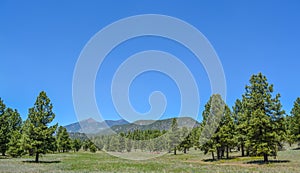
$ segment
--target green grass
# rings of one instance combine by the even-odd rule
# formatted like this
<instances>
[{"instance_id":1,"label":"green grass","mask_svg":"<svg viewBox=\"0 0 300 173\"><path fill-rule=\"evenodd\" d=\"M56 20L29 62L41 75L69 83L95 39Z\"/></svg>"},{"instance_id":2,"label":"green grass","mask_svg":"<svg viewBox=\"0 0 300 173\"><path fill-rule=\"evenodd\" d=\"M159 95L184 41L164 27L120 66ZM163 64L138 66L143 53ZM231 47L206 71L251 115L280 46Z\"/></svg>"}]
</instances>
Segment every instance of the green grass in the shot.
<instances>
[{"instance_id":1,"label":"green grass","mask_svg":"<svg viewBox=\"0 0 300 173\"><path fill-rule=\"evenodd\" d=\"M192 151L188 154L179 154L177 155L167 154L161 157L142 161L135 161L122 159L115 157L103 152L91 153L87 152L48 154L41 157L41 163L34 163L30 162L35 158L30 157L16 158L0 157L0 172L81 172L79 173L88 172L290 172L300 172L300 150L286 150L278 153L277 162L273 162L268 164L260 164L262 159L261 157L250 158L250 157L235 157L228 160L212 161L205 161L210 159L210 155L204 155L198 151ZM236 156L240 153L233 153ZM272 157L271 160L275 161ZM285 162L279 162L281 161L287 161ZM249 163L254 161L254 163Z\"/></svg>"}]
</instances>

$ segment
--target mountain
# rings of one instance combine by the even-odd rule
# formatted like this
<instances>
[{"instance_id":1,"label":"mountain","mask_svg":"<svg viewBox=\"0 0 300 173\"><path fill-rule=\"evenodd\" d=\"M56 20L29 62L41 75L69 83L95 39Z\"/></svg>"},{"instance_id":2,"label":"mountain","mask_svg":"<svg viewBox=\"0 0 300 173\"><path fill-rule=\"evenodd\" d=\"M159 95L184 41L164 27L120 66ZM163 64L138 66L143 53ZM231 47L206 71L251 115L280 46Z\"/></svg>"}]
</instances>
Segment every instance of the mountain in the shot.
<instances>
[{"instance_id":1,"label":"mountain","mask_svg":"<svg viewBox=\"0 0 300 173\"><path fill-rule=\"evenodd\" d=\"M136 121L133 123L131 123L120 125L111 126L110 129L105 129L101 130L98 134L109 134L113 132L113 131L117 133L124 132L133 131L138 129L139 130L169 130L171 127L173 117L169 119L159 120L140 120ZM185 127L189 128L198 126L201 124L192 118L188 117L178 117L177 120L179 128Z\"/></svg>"},{"instance_id":2,"label":"mountain","mask_svg":"<svg viewBox=\"0 0 300 173\"><path fill-rule=\"evenodd\" d=\"M71 133L82 133L84 132L88 134L93 133L97 133L102 130L106 129L108 127L112 127L112 126L128 124L128 123L130 123L123 119L117 120L106 120L102 122L99 122L91 118L84 120L79 122L73 123L69 125L64 126L70 134Z\"/></svg>"},{"instance_id":3,"label":"mountain","mask_svg":"<svg viewBox=\"0 0 300 173\"><path fill-rule=\"evenodd\" d=\"M106 120L102 122L99 122L91 118L85 120L65 126L64 126L70 134L71 133L83 133L83 132L87 134L108 134L113 133L113 131L117 133L124 132L133 131L138 129L141 130L169 130L171 126L173 118L166 119L160 120L139 120L132 123L127 122L127 121L122 119L120 120ZM200 123L190 117L178 117L177 120L179 128L183 127L187 127L189 128L197 126L201 125L200 124Z\"/></svg>"}]
</instances>

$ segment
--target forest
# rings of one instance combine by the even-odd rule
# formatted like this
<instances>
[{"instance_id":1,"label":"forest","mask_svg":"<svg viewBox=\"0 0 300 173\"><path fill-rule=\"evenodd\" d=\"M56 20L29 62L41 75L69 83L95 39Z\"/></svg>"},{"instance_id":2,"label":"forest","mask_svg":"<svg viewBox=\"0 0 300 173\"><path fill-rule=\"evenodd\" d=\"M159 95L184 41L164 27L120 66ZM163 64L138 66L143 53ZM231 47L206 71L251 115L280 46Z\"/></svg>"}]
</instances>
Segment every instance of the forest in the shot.
<instances>
[{"instance_id":1,"label":"forest","mask_svg":"<svg viewBox=\"0 0 300 173\"><path fill-rule=\"evenodd\" d=\"M267 78L261 72L250 77L249 84L245 86L245 91L232 107L228 106L220 95L216 93L211 96L202 113L202 122L192 127L178 127L177 118L173 118L170 130L132 130L110 135L103 134L97 135L74 134L68 133L66 129L58 124L50 125L56 114L52 111L53 105L44 90L39 94L32 108L28 109L28 116L26 120L22 120L20 115L16 109L6 107L4 101L0 99L0 151L3 156L7 155L11 157L22 157L26 155L34 157L34 162L39 162L40 155L52 153L77 152L81 150L95 152L99 151L114 152L128 152L137 151L158 153L163 152L172 153L176 156L180 151L187 155L190 149L210 154L212 160L229 159L232 152L239 152L242 157L251 157L262 156L264 162L269 162L269 157L271 156L276 158L278 151L283 150L285 145L291 145L299 143L300 139L300 96L295 100L293 107L290 113L285 112L281 103L279 93L274 93L273 84L269 84Z\"/></svg>"}]
</instances>

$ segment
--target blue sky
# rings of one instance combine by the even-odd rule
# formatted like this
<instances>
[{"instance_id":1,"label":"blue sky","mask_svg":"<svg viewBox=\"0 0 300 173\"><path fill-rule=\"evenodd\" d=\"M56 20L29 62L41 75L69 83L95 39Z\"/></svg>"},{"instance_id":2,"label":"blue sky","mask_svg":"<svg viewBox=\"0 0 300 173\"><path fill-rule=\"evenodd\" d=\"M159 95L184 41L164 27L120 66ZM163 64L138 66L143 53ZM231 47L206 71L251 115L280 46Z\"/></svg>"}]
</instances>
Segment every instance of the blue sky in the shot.
<instances>
[{"instance_id":1,"label":"blue sky","mask_svg":"<svg viewBox=\"0 0 300 173\"><path fill-rule=\"evenodd\" d=\"M158 1L144 1L138 0L122 1L15 1L1 0L0 5L0 56L1 60L0 77L0 96L5 102L7 106L18 109L23 119L27 118L28 108L32 107L39 92L45 90L53 103L56 116L55 122L64 125L77 121L72 100L72 82L75 65L81 51L90 38L104 27L120 19L134 15L147 14L161 14L175 17L185 21L194 26L206 36L216 51L223 65L227 84L227 102L231 107L235 100L241 97L251 75L260 72L266 75L270 83L274 84L276 93L279 92L282 96L282 103L287 113L291 110L294 100L300 96L300 70L300 31L300 3L296 0L282 1L276 0L254 1L195 1L184 1L166 0L162 2ZM116 47L106 58L98 72L96 83L96 96L99 109L105 119L120 119L113 106L110 94L110 81L114 71L126 57L138 52L150 49L165 51L178 56L189 68L196 78L200 93L200 112L211 93L208 77L201 63L197 62L191 53L181 45L170 40L153 37L143 37L130 40ZM174 82L165 75L155 72L148 72L137 77L131 85L130 92L130 101L139 113L149 111L148 96L152 91L159 90L164 93L168 101L165 117L173 116L178 114L180 103L179 91Z\"/></svg>"}]
</instances>

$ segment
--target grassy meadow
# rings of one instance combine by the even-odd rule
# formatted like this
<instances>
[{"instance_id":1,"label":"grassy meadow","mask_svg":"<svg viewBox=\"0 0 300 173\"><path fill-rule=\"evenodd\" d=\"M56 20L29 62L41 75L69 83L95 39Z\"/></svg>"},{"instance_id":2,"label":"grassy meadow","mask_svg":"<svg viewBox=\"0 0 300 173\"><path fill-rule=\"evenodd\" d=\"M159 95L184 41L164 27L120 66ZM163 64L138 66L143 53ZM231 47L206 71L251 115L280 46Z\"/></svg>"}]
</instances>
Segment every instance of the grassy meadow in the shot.
<instances>
[{"instance_id":1,"label":"grassy meadow","mask_svg":"<svg viewBox=\"0 0 300 173\"><path fill-rule=\"evenodd\" d=\"M39 163L34 163L32 162L34 158L30 157L15 158L11 158L0 156L0 172L32 172L30 173L39 172L81 172L79 173L88 172L267 172L300 172L300 150L292 149L284 151L280 151L277 158L270 157L270 163L264 164L261 162L263 158L259 157L238 157L238 153L230 153L235 156L231 159L228 160L210 161L210 155L203 155L202 152L193 150L186 154L179 153L178 155L167 154L163 156L148 160L140 161L127 160L112 156L104 152L91 153L82 151L75 153L71 152L67 153L47 154L42 156Z\"/></svg>"}]
</instances>

